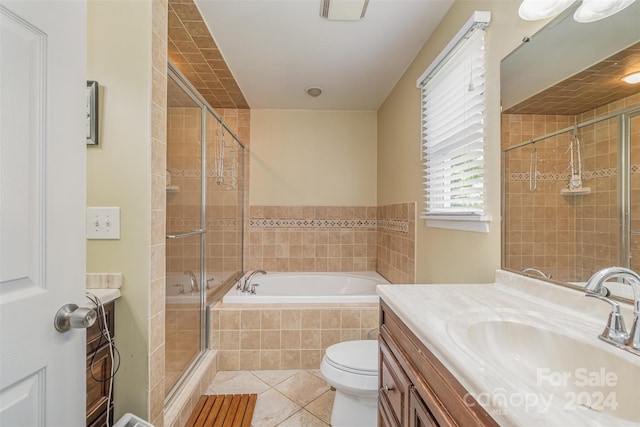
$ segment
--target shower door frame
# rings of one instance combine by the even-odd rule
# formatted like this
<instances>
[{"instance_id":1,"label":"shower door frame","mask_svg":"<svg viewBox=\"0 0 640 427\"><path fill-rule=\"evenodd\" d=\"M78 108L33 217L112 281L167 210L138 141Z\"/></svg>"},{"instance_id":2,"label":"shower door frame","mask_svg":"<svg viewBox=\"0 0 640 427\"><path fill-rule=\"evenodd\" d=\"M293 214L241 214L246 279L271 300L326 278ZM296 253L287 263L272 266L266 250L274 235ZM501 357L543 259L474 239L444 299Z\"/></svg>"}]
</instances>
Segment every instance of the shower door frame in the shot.
<instances>
[{"instance_id":1,"label":"shower door frame","mask_svg":"<svg viewBox=\"0 0 640 427\"><path fill-rule=\"evenodd\" d=\"M200 137L201 147L201 183L200 230L196 230L200 237L200 275L199 279L200 287L200 350L186 367L180 377L165 396L165 404L169 403L177 394L205 354L209 346L209 332L208 315L209 307L215 303L244 272L245 202L245 165L246 147L189 81L169 60L167 66L167 78L173 80L201 109L201 133ZM211 114L216 121L233 137L235 143L239 145L242 151L240 166L241 170L241 183L236 191L240 191L240 223L241 227L240 248L240 273L237 277L227 278L225 288L216 292L211 301L207 302L206 290L207 286L207 267L206 263L207 231L207 158L207 113ZM195 234L194 231L186 234Z\"/></svg>"}]
</instances>

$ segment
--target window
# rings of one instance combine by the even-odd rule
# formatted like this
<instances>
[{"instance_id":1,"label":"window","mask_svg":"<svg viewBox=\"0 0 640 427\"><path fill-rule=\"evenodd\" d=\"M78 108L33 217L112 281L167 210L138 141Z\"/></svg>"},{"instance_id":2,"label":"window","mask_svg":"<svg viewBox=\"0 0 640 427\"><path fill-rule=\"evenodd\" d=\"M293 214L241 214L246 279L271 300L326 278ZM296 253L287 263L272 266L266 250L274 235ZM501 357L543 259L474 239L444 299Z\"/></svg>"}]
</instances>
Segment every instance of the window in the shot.
<instances>
[{"instance_id":1,"label":"window","mask_svg":"<svg viewBox=\"0 0 640 427\"><path fill-rule=\"evenodd\" d=\"M490 217L485 214L484 161L485 86L484 31L490 19L490 12L476 12L472 18L438 57L417 82L422 91L422 152L424 163L424 180L425 208L421 215L430 227L447 228L470 231L488 232Z\"/></svg>"}]
</instances>

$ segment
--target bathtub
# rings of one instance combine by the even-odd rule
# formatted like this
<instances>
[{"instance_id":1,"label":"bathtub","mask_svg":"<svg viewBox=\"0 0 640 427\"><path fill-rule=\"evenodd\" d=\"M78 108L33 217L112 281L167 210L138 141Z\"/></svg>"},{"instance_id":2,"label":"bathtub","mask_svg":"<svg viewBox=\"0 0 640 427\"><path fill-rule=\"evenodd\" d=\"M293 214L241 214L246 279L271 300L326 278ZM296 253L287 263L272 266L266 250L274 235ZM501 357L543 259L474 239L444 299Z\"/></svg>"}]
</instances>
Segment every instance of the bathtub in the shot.
<instances>
[{"instance_id":1,"label":"bathtub","mask_svg":"<svg viewBox=\"0 0 640 427\"><path fill-rule=\"evenodd\" d=\"M257 274L252 278L252 284L260 284L256 288L256 294L243 293L234 286L223 296L222 303L237 304L310 303L378 303L379 299L376 293L376 285L381 284L389 284L389 282L376 272L273 272L265 275ZM245 275L239 282L244 283Z\"/></svg>"}]
</instances>

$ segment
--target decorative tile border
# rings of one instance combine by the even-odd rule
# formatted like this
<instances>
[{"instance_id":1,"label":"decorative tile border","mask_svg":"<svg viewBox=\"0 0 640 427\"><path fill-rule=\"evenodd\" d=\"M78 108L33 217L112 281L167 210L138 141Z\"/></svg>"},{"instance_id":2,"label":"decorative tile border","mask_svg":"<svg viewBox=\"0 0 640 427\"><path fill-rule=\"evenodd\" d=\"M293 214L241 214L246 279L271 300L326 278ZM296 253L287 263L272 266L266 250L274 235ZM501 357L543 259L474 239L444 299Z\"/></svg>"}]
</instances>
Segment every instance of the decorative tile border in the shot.
<instances>
[{"instance_id":1,"label":"decorative tile border","mask_svg":"<svg viewBox=\"0 0 640 427\"><path fill-rule=\"evenodd\" d=\"M291 219L269 218L250 218L249 223L250 227L269 228L377 228L377 221L374 219Z\"/></svg>"},{"instance_id":2,"label":"decorative tile border","mask_svg":"<svg viewBox=\"0 0 640 427\"><path fill-rule=\"evenodd\" d=\"M358 228L373 228L404 233L408 233L409 227L408 221L404 220L399 220L353 219L285 219L263 218L250 218L249 223L250 227L263 228Z\"/></svg>"},{"instance_id":3,"label":"decorative tile border","mask_svg":"<svg viewBox=\"0 0 640 427\"><path fill-rule=\"evenodd\" d=\"M200 218L167 218L167 226L169 230L180 229L187 229L194 230L200 228ZM208 218L206 224L208 228L234 227L238 225L239 220L236 218Z\"/></svg>"},{"instance_id":4,"label":"decorative tile border","mask_svg":"<svg viewBox=\"0 0 640 427\"><path fill-rule=\"evenodd\" d=\"M583 171L583 179L588 179L610 177L617 175L617 167L605 168L589 171ZM559 173L557 172L539 172L537 176L538 181L566 181L570 178L570 174L566 172ZM508 178L512 181L528 181L530 178L530 172L511 172ZM640 173L640 164L631 165L631 173Z\"/></svg>"},{"instance_id":5,"label":"decorative tile border","mask_svg":"<svg viewBox=\"0 0 640 427\"><path fill-rule=\"evenodd\" d=\"M393 231L407 234L409 230L409 224L407 220L382 219L377 220L377 228L382 230Z\"/></svg>"}]
</instances>

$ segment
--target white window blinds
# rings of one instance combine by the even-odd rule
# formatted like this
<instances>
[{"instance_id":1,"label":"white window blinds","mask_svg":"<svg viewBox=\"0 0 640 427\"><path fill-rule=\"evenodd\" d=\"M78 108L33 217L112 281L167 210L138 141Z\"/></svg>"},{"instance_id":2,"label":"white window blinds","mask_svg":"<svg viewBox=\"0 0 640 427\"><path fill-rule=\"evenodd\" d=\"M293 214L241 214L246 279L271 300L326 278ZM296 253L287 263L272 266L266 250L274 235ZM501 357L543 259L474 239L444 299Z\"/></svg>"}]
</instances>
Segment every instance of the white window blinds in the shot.
<instances>
[{"instance_id":1,"label":"white window blinds","mask_svg":"<svg viewBox=\"0 0 640 427\"><path fill-rule=\"evenodd\" d=\"M484 163L485 81L484 26L472 25L442 59L430 67L431 71L418 83L422 90L422 149L424 169L425 208L421 216L427 220L429 226L429 219L443 219L459 221L478 220L487 220L485 213Z\"/></svg>"}]
</instances>

